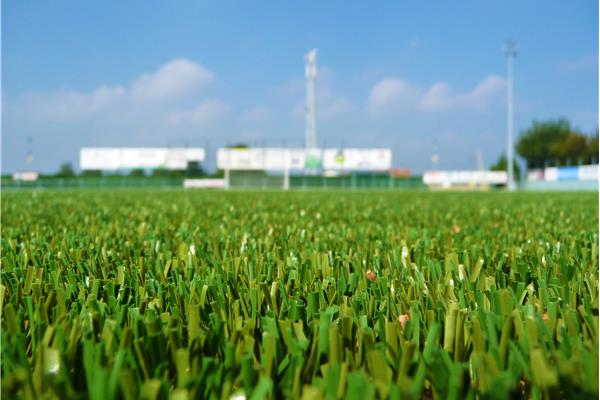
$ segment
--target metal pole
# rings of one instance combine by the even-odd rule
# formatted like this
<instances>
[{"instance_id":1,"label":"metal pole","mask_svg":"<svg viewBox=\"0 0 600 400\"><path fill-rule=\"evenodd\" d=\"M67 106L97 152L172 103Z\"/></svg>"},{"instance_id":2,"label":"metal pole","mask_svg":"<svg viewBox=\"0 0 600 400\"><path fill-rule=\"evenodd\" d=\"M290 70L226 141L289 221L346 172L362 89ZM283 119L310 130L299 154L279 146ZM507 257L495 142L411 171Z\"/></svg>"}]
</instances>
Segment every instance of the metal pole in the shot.
<instances>
[{"instance_id":1,"label":"metal pole","mask_svg":"<svg viewBox=\"0 0 600 400\"><path fill-rule=\"evenodd\" d=\"M507 69L508 67L507 76L507 170L508 176L507 189L510 191L514 191L516 187L514 179L514 156L513 133L513 76L512 65L513 59L517 53L515 41L510 40L505 44L504 51L508 62Z\"/></svg>"},{"instance_id":2,"label":"metal pole","mask_svg":"<svg viewBox=\"0 0 600 400\"><path fill-rule=\"evenodd\" d=\"M306 59L305 74L307 86L306 101L306 129L305 146L308 151L316 148L316 102L316 85L317 69L316 65L317 51L318 50L314 49L306 54Z\"/></svg>"}]
</instances>

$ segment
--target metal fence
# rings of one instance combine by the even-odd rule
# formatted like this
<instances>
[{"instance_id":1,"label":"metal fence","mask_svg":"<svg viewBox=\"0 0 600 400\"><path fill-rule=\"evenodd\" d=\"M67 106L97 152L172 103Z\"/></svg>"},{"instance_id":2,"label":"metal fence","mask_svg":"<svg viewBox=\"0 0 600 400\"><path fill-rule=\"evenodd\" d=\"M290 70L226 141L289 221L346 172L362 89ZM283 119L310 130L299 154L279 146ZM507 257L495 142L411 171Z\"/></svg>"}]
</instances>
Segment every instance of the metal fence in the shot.
<instances>
[{"instance_id":1,"label":"metal fence","mask_svg":"<svg viewBox=\"0 0 600 400\"><path fill-rule=\"evenodd\" d=\"M85 177L57 178L43 177L35 181L15 181L10 178L2 178L1 185L2 189L23 189L32 188L46 189L91 188L144 188L183 187L183 177L146 177L111 176L107 177ZM387 174L355 174L351 175L331 177L307 175L289 176L289 183L290 189L366 189L370 188L379 189L425 189L421 177L411 177L395 178ZM236 173L231 174L229 184L231 189L282 189L284 185L284 175L270 175L263 173Z\"/></svg>"},{"instance_id":2,"label":"metal fence","mask_svg":"<svg viewBox=\"0 0 600 400\"><path fill-rule=\"evenodd\" d=\"M83 177L61 178L41 178L35 181L16 181L9 178L2 178L1 185L2 189L25 189L32 188L47 189L90 188L128 188L175 187L182 187L183 178L167 177L114 177Z\"/></svg>"},{"instance_id":3,"label":"metal fence","mask_svg":"<svg viewBox=\"0 0 600 400\"><path fill-rule=\"evenodd\" d=\"M425 187L421 177L409 177L395 178L387 174L354 174L350 175L330 177L309 175L293 175L289 177L289 188L294 189L366 189L370 188L377 189L424 189ZM284 175L271 175L247 172L231 172L229 179L229 186L232 188L255 188L272 189L283 188L284 184Z\"/></svg>"}]
</instances>

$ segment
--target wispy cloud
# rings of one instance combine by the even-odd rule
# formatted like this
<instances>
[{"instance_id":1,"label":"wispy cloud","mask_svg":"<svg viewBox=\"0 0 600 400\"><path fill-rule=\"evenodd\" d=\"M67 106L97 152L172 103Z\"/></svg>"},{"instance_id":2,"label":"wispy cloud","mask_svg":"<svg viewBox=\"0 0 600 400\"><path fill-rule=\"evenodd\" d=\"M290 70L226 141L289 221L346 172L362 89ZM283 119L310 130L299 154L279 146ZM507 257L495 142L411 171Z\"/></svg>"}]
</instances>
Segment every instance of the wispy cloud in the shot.
<instances>
[{"instance_id":1,"label":"wispy cloud","mask_svg":"<svg viewBox=\"0 0 600 400\"><path fill-rule=\"evenodd\" d=\"M505 79L496 75L490 75L483 80L472 90L467 92L461 93L454 92L450 86L442 81L435 84L424 93L417 107L423 111L433 111L453 109L473 109L478 110L485 109L492 100L498 97L505 87Z\"/></svg>"},{"instance_id":2,"label":"wispy cloud","mask_svg":"<svg viewBox=\"0 0 600 400\"><path fill-rule=\"evenodd\" d=\"M174 99L178 99L187 94L192 93L212 81L214 74L202 65L185 59L175 59L157 70L153 73L142 75L135 81L131 89L131 96L137 101L164 101Z\"/></svg>"},{"instance_id":3,"label":"wispy cloud","mask_svg":"<svg viewBox=\"0 0 600 400\"><path fill-rule=\"evenodd\" d=\"M566 72L576 72L589 69L593 69L598 67L598 55L587 55L589 56L584 56L577 59L564 61L559 66L560 70Z\"/></svg>"},{"instance_id":4,"label":"wispy cloud","mask_svg":"<svg viewBox=\"0 0 600 400\"><path fill-rule=\"evenodd\" d=\"M201 102L196 106L189 110L177 111L172 113L168 116L168 120L171 124L178 125L200 125L215 121L226 115L229 110L229 106L223 101L216 99L209 99Z\"/></svg>"},{"instance_id":5,"label":"wispy cloud","mask_svg":"<svg viewBox=\"0 0 600 400\"><path fill-rule=\"evenodd\" d=\"M331 98L326 98L322 108L320 110L320 115L324 118L329 119L344 115L350 113L356 109L355 105L348 99L345 97L333 97Z\"/></svg>"},{"instance_id":6,"label":"wispy cloud","mask_svg":"<svg viewBox=\"0 0 600 400\"><path fill-rule=\"evenodd\" d=\"M151 73L146 73L133 80L132 85L102 85L89 92L65 90L24 94L17 99L12 109L17 116L33 118L41 124L45 121L62 123L79 122L110 124L112 130L125 129L122 121L127 121L127 129L135 129L135 126L146 126L151 120L153 124L179 125L202 124L217 120L227 114L229 107L223 100L202 98L204 89L214 78L214 74L203 65L182 58L171 61Z\"/></svg>"},{"instance_id":7,"label":"wispy cloud","mask_svg":"<svg viewBox=\"0 0 600 400\"><path fill-rule=\"evenodd\" d=\"M70 90L61 90L50 92L27 93L18 98L16 104L18 110L33 117L55 121L66 121L105 116L130 114L131 115L156 114L158 107L158 112L169 111L177 107L182 101L199 95L200 91L213 80L214 74L202 65L185 59L175 59L151 73L140 75L130 86L120 85L102 85L89 92Z\"/></svg>"},{"instance_id":8,"label":"wispy cloud","mask_svg":"<svg viewBox=\"0 0 600 400\"><path fill-rule=\"evenodd\" d=\"M368 96L367 109L368 113L377 114L384 113L399 108L407 108L412 107L419 95L419 89L410 84L401 78L393 77L383 79L375 84L372 88Z\"/></svg>"},{"instance_id":9,"label":"wispy cloud","mask_svg":"<svg viewBox=\"0 0 600 400\"><path fill-rule=\"evenodd\" d=\"M425 90L398 77L386 78L376 83L371 90L367 102L367 111L371 114L378 114L401 111L414 111L427 112L462 109L479 110L485 109L490 103L500 95L505 87L505 79L496 75L490 75L478 83L472 90L464 92L456 92L447 82L437 82Z\"/></svg>"},{"instance_id":10,"label":"wispy cloud","mask_svg":"<svg viewBox=\"0 0 600 400\"><path fill-rule=\"evenodd\" d=\"M18 111L35 118L41 118L46 120L61 121L85 118L104 111L118 105L122 105L127 100L127 91L121 86L107 86L103 85L90 92L82 92L70 90L59 90L55 92L47 93L27 93L21 96L16 99L16 107Z\"/></svg>"},{"instance_id":11,"label":"wispy cloud","mask_svg":"<svg viewBox=\"0 0 600 400\"><path fill-rule=\"evenodd\" d=\"M272 110L268 107L264 105L258 105L247 110L243 115L243 118L245 121L258 122L264 121L269 119L272 115Z\"/></svg>"}]
</instances>

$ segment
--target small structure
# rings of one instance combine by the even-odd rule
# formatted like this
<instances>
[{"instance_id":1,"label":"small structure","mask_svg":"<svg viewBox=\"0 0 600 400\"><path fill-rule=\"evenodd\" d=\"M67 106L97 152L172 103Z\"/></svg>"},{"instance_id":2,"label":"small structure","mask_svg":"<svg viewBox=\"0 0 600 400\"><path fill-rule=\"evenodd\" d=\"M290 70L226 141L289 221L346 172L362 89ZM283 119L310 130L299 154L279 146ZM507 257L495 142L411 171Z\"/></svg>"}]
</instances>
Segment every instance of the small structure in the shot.
<instances>
[{"instance_id":1,"label":"small structure","mask_svg":"<svg viewBox=\"0 0 600 400\"><path fill-rule=\"evenodd\" d=\"M188 188L201 189L223 189L226 187L226 183L225 179L184 179L183 183L183 187L187 189Z\"/></svg>"},{"instance_id":2,"label":"small structure","mask_svg":"<svg viewBox=\"0 0 600 400\"><path fill-rule=\"evenodd\" d=\"M423 176L423 183L431 189L486 189L495 186L506 186L508 181L508 175L506 171L427 171Z\"/></svg>"},{"instance_id":3,"label":"small structure","mask_svg":"<svg viewBox=\"0 0 600 400\"><path fill-rule=\"evenodd\" d=\"M529 190L589 190L598 191L599 167L598 163L590 165L552 167L548 167L541 169L530 169L527 174L527 179L524 183L524 189Z\"/></svg>"},{"instance_id":4,"label":"small structure","mask_svg":"<svg viewBox=\"0 0 600 400\"><path fill-rule=\"evenodd\" d=\"M205 158L205 152L203 148L82 148L80 151L80 169L85 170L114 171L128 169L156 169L181 170L185 170L190 162L201 163Z\"/></svg>"},{"instance_id":5,"label":"small structure","mask_svg":"<svg viewBox=\"0 0 600 400\"><path fill-rule=\"evenodd\" d=\"M270 148L219 148L217 154L217 167L225 172L226 187L230 187L230 171L283 171L283 178L282 185L284 189L289 189L289 178L290 170L310 175L322 174L326 176L336 176L352 172L388 172L392 164L392 153L390 149L381 148L375 149L314 149Z\"/></svg>"},{"instance_id":6,"label":"small structure","mask_svg":"<svg viewBox=\"0 0 600 400\"><path fill-rule=\"evenodd\" d=\"M30 182L37 181L39 178L39 172L33 171L17 171L13 173L12 177L14 181L21 181Z\"/></svg>"}]
</instances>

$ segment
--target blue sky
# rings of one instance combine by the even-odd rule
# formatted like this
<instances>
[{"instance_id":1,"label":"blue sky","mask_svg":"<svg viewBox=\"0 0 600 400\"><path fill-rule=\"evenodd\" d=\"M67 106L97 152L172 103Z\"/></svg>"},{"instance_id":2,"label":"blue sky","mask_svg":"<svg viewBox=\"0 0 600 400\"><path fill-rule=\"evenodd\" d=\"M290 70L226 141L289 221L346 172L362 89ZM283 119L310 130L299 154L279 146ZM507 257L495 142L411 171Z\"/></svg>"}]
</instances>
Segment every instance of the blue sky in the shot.
<instances>
[{"instance_id":1,"label":"blue sky","mask_svg":"<svg viewBox=\"0 0 600 400\"><path fill-rule=\"evenodd\" d=\"M55 172L64 160L77 165L80 146L208 146L208 167L214 165L215 148L240 141L257 146L303 146L304 53L318 47L318 142L327 147L391 147L395 165L421 172L431 167L431 155L438 152L440 169L475 168L478 149L489 166L505 148L506 139L506 61L500 49L507 38L515 38L520 51L515 63L515 128L517 133L529 126L534 119L566 117L580 130L591 133L598 127L598 3L592 1L540 2L439 2L434 5L421 2L267 2L115 1L93 2L68 1L42 2L2 1L2 172L30 168L46 172ZM34 160L30 167L26 163L27 137L33 137Z\"/></svg>"}]
</instances>

